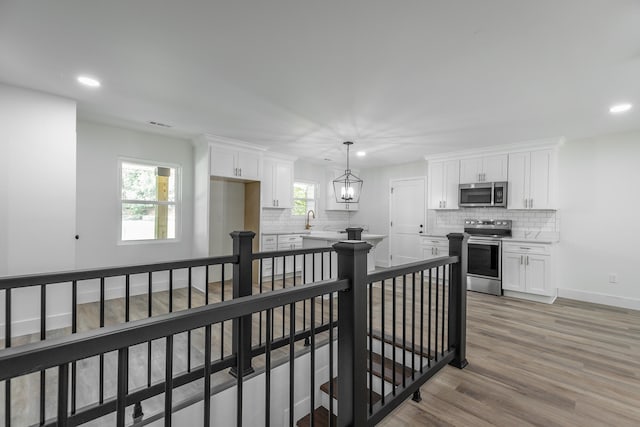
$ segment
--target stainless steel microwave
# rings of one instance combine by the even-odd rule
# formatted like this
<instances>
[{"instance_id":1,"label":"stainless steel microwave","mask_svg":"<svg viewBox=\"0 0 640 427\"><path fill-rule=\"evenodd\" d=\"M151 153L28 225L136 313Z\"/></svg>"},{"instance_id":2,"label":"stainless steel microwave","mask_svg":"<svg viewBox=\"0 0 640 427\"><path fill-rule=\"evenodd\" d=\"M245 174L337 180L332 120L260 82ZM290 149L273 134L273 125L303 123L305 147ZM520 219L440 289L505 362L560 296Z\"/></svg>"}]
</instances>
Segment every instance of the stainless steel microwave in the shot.
<instances>
[{"instance_id":1,"label":"stainless steel microwave","mask_svg":"<svg viewBox=\"0 0 640 427\"><path fill-rule=\"evenodd\" d=\"M485 183L463 184L459 184L459 207L507 207L507 182L483 182Z\"/></svg>"}]
</instances>

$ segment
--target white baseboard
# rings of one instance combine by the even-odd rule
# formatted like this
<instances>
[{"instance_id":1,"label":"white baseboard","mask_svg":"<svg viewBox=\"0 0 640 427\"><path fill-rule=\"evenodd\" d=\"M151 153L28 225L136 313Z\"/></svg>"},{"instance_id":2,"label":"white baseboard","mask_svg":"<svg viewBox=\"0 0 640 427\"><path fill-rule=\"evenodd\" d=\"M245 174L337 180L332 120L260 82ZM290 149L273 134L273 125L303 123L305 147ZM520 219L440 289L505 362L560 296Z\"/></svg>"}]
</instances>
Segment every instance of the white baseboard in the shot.
<instances>
[{"instance_id":1,"label":"white baseboard","mask_svg":"<svg viewBox=\"0 0 640 427\"><path fill-rule=\"evenodd\" d=\"M25 319L12 322L11 327L11 336L16 337L38 333L40 330L40 318L35 318ZM67 313L62 313L47 316L47 330L51 330L60 329L71 326L71 312ZM0 339L5 339L5 333L4 322L0 326Z\"/></svg>"},{"instance_id":2,"label":"white baseboard","mask_svg":"<svg viewBox=\"0 0 640 427\"><path fill-rule=\"evenodd\" d=\"M525 293L521 292L504 290L503 292L504 296L517 298L537 302L549 304L553 304L558 296L547 296Z\"/></svg>"},{"instance_id":3,"label":"white baseboard","mask_svg":"<svg viewBox=\"0 0 640 427\"><path fill-rule=\"evenodd\" d=\"M558 296L564 298L593 303L635 310L640 310L640 299L613 295L576 289L560 288L558 291Z\"/></svg>"}]
</instances>

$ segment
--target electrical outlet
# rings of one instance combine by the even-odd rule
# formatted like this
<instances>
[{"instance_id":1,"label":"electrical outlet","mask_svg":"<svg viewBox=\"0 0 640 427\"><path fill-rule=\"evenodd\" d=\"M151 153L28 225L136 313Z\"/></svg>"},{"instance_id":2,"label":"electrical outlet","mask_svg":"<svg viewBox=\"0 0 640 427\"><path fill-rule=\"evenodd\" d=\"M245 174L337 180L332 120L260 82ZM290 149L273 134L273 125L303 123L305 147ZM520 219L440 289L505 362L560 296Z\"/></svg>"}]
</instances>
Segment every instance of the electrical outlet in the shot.
<instances>
[{"instance_id":1,"label":"electrical outlet","mask_svg":"<svg viewBox=\"0 0 640 427\"><path fill-rule=\"evenodd\" d=\"M615 273L610 273L609 276L609 283L612 284L618 283L617 282L617 274Z\"/></svg>"}]
</instances>

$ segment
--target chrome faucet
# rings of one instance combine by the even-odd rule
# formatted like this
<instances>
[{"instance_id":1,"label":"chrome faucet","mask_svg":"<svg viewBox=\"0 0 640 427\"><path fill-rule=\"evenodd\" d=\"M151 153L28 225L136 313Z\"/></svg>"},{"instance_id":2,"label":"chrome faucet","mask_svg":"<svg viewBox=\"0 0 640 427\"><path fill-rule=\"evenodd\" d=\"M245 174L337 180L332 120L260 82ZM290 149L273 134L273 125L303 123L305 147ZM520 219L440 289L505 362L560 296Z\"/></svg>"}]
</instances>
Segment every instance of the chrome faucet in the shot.
<instances>
[{"instance_id":1,"label":"chrome faucet","mask_svg":"<svg viewBox=\"0 0 640 427\"><path fill-rule=\"evenodd\" d=\"M313 214L312 215L315 220L315 212L312 210L307 211L306 220L305 228L306 230L310 230L312 226L310 223L310 221L309 214Z\"/></svg>"}]
</instances>

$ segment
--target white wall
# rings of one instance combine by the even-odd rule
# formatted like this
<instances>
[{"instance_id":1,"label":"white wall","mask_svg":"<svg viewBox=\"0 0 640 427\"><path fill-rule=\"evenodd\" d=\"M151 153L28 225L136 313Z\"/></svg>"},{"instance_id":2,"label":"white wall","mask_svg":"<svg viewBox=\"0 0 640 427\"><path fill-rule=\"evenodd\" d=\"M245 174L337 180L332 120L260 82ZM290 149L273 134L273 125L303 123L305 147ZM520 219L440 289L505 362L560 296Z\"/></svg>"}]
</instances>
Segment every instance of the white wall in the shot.
<instances>
[{"instance_id":1,"label":"white wall","mask_svg":"<svg viewBox=\"0 0 640 427\"><path fill-rule=\"evenodd\" d=\"M76 133L76 105L74 101L42 93L0 84L0 127L1 131L0 172L0 260L0 276L17 275L74 269L76 242L74 238L76 231ZM37 288L26 288L14 291L12 295L13 303L12 317L16 324L14 330L17 336L24 329L38 324L40 294ZM53 321L63 315L70 303L70 294L57 285L48 288L47 311ZM0 322L4 322L5 296L4 291L0 295ZM0 335L4 334L4 328L0 328Z\"/></svg>"},{"instance_id":2,"label":"white wall","mask_svg":"<svg viewBox=\"0 0 640 427\"><path fill-rule=\"evenodd\" d=\"M104 125L80 121L78 127L77 199L78 232L80 236L77 255L77 268L84 268L126 265L184 259L191 258L193 239L193 148L190 141ZM120 215L119 208L118 157L124 157L179 165L181 169L181 228L179 239L157 242L126 244L118 244Z\"/></svg>"},{"instance_id":3,"label":"white wall","mask_svg":"<svg viewBox=\"0 0 640 427\"><path fill-rule=\"evenodd\" d=\"M561 241L559 249L560 255L558 283L560 296L589 300L640 309L640 284L638 280L638 266L640 262L640 252L637 247L640 234L640 223L637 218L640 206L638 184L640 180L640 132L623 134L609 135L597 138L569 141L561 147L559 160ZM610 272L617 274L618 284L608 284Z\"/></svg>"},{"instance_id":4,"label":"white wall","mask_svg":"<svg viewBox=\"0 0 640 427\"><path fill-rule=\"evenodd\" d=\"M360 204L360 210L352 216L351 223L368 225L370 233L389 235L389 190L390 180L394 179L426 176L426 161L419 161L405 164L386 167L366 169L362 170L360 178L364 181ZM376 265L384 266L388 265L389 253L389 240L387 236L376 248Z\"/></svg>"}]
</instances>

